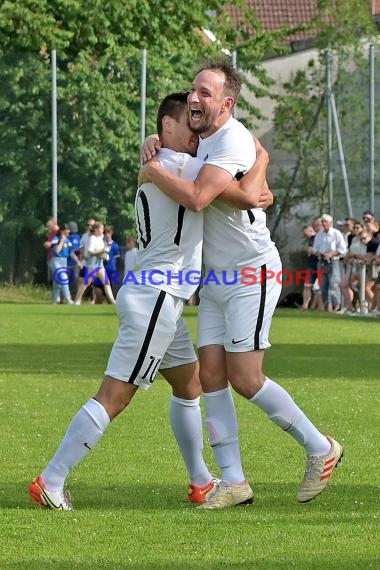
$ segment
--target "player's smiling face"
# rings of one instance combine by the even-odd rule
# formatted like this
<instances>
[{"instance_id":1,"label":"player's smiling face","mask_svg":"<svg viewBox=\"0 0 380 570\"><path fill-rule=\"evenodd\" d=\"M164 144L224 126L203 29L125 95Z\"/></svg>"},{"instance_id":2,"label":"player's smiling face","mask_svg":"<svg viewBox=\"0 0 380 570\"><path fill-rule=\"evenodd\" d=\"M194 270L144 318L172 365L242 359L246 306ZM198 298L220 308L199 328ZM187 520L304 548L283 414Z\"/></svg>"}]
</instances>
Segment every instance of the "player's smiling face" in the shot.
<instances>
[{"instance_id":1,"label":"player's smiling face","mask_svg":"<svg viewBox=\"0 0 380 570\"><path fill-rule=\"evenodd\" d=\"M225 121L226 111L229 117L233 102L233 98L225 95L224 88L225 78L222 72L210 70L202 70L195 78L188 97L188 103L190 127L195 132L206 137L216 132Z\"/></svg>"}]
</instances>

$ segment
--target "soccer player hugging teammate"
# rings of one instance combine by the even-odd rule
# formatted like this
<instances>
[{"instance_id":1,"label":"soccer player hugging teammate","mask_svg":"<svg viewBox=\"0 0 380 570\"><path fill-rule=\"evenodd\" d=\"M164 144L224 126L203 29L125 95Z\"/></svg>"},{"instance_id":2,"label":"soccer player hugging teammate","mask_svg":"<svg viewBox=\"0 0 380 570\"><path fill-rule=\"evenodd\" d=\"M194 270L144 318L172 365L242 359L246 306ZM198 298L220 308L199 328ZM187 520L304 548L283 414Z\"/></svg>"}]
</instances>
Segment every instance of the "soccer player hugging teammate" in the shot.
<instances>
[{"instance_id":1,"label":"soccer player hugging teammate","mask_svg":"<svg viewBox=\"0 0 380 570\"><path fill-rule=\"evenodd\" d=\"M297 491L297 501L309 502L324 490L335 467L343 455L343 448L336 440L320 433L285 390L273 380L265 376L262 369L265 350L270 347L268 338L272 317L282 288L276 279L260 279L248 286L238 282L232 285L224 284L222 272L233 275L246 267L254 268L263 275L277 274L281 269L280 257L266 225L266 214L262 208L242 205L238 207L222 201L220 197L230 195L225 190L232 179L247 171L255 161L255 143L253 137L242 124L233 118L232 111L240 91L241 80L228 60L218 60L201 67L195 77L188 99L190 127L200 136L197 156L205 162L195 180L184 180L161 168L152 159L145 164L143 171L168 196L184 206L199 211L204 208L204 227L203 260L206 274L211 271L220 276L219 283L211 281L201 289L198 319L198 342L200 362L200 376L205 399L206 423L212 448L221 471L221 480L207 496L205 502L198 508L215 509L253 502L253 492L244 475L240 458L237 417L229 385L239 394L264 411L271 420L295 439L305 450L307 457L305 475ZM256 174L257 192L265 188L266 163ZM148 159L154 152L154 146L149 140L143 158ZM256 206L265 205L265 195L257 198Z\"/></svg>"},{"instance_id":2,"label":"soccer player hugging teammate","mask_svg":"<svg viewBox=\"0 0 380 570\"><path fill-rule=\"evenodd\" d=\"M135 199L136 226L139 244L136 268L130 280L126 278L117 295L117 308L119 320L119 332L111 352L105 374L97 394L86 402L73 418L63 439L54 456L39 476L30 484L29 491L32 498L37 504L51 509L72 510L71 498L64 485L68 474L96 445L113 419L127 407L139 387L146 389L151 388L159 369L172 388L170 415L172 428L189 474L188 498L192 502L204 502L208 494L215 489L218 482L205 465L202 454L203 444L202 423L199 399L201 390L197 359L188 330L182 318L183 303L194 294L197 284L185 279L180 283L178 276L191 270L200 273L203 232L203 212L193 212L162 193L155 184L148 182L140 185ZM189 128L186 92L167 96L160 105L157 119L162 149L158 157L161 168L190 180L195 179L204 162L190 156L197 152L198 139ZM247 192L234 180L231 185L233 196L245 196ZM170 274L170 279L159 279Z\"/></svg>"}]
</instances>

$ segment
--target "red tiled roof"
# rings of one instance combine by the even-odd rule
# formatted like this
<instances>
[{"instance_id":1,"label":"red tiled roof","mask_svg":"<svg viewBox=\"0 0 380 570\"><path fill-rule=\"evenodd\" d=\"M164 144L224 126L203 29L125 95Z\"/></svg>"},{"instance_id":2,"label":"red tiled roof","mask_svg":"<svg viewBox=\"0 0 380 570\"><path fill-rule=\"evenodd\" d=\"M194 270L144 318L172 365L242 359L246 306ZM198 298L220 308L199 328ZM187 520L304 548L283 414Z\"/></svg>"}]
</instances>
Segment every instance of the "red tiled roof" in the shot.
<instances>
[{"instance_id":1,"label":"red tiled roof","mask_svg":"<svg viewBox=\"0 0 380 570\"><path fill-rule=\"evenodd\" d=\"M277 29L282 26L290 25L292 26L305 23L311 20L316 12L317 0L247 0L247 5L252 7L255 11L264 28L268 31L272 31ZM230 7L232 17L237 20L239 19L239 9L235 6Z\"/></svg>"},{"instance_id":2,"label":"red tiled roof","mask_svg":"<svg viewBox=\"0 0 380 570\"><path fill-rule=\"evenodd\" d=\"M284 26L297 26L309 23L317 13L317 0L247 0L247 6L253 8L265 31L274 31L279 29ZM312 37L316 34L310 32L298 32L293 36L289 38L290 41L301 40ZM235 6L229 6L228 10L234 22L238 25L240 18L240 10ZM380 0L368 0L373 15L380 14Z\"/></svg>"},{"instance_id":3,"label":"red tiled roof","mask_svg":"<svg viewBox=\"0 0 380 570\"><path fill-rule=\"evenodd\" d=\"M261 24L266 31L274 31L284 26L296 26L310 22L316 13L317 5L317 0L247 0L247 5L254 10ZM238 25L240 18L240 10L235 6L229 6L229 11L234 22ZM299 40L309 38L313 35L309 32L298 32L289 40Z\"/></svg>"}]
</instances>

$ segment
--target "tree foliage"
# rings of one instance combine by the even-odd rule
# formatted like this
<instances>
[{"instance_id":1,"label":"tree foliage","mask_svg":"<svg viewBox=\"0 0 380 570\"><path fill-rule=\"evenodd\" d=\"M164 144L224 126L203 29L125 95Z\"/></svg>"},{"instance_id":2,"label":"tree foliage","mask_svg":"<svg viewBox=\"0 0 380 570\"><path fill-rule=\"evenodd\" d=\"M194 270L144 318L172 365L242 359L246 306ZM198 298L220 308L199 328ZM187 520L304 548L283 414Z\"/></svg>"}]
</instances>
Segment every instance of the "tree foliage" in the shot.
<instances>
[{"instance_id":1,"label":"tree foliage","mask_svg":"<svg viewBox=\"0 0 380 570\"><path fill-rule=\"evenodd\" d=\"M247 33L240 33L232 23L225 10L227 2L223 0L195 0L190 3L167 0L119 0L115 2L71 0L4 0L0 7L0 170L1 183L0 214L3 234L19 239L24 235L22 249L29 248L29 267L35 257L30 244L38 244L47 218L51 213L51 50L56 49L58 73L58 211L60 219L82 222L87 216L94 215L114 224L119 232L132 228L133 201L139 161L141 57L143 47L148 50L146 116L148 133L153 131L157 104L169 91L188 89L195 68L205 56L220 53L221 47L232 50L246 39ZM241 63L243 68L256 71L259 80L254 88L263 90L268 83L260 67L263 54L273 40L260 34L255 44L241 45ZM201 28L211 29L218 39L215 43L206 41ZM23 276L29 279L35 270L32 266ZM251 10L247 21L257 22ZM20 267L13 270L20 274Z\"/></svg>"}]
</instances>

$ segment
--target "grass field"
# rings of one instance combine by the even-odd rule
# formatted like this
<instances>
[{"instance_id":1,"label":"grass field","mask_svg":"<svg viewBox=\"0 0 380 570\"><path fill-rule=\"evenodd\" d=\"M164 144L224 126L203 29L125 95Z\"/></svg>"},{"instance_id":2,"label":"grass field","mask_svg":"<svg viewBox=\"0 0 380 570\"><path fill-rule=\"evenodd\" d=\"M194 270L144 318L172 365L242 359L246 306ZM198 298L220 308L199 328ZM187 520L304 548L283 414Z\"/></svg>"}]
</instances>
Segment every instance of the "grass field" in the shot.
<instances>
[{"instance_id":1,"label":"grass field","mask_svg":"<svg viewBox=\"0 0 380 570\"><path fill-rule=\"evenodd\" d=\"M73 414L97 389L117 327L113 307L84 305L80 307L9 303L0 305L0 412L1 416L0 569L95 568L106 570L124 568L164 570L199 569L311 570L380 568L379 397L379 344L380 320L306 314L291 310L279 310L274 319L271 338L273 345L266 358L266 373L287 388L321 430L345 444L345 457L326 492L310 504L298 505L294 496L305 467L303 451L256 408L241 399L236 400L240 423L242 452L246 474L255 490L256 505L219 511L196 511L186 500L187 478L168 424L169 389L161 378L148 393L137 393L134 403L112 424L100 444L71 475L68 482L76 509L70 513L46 511L33 506L26 491L30 480L45 466L63 435ZM195 336L196 311L188 308L186 319ZM213 469L212 455L206 443L206 456Z\"/></svg>"}]
</instances>

